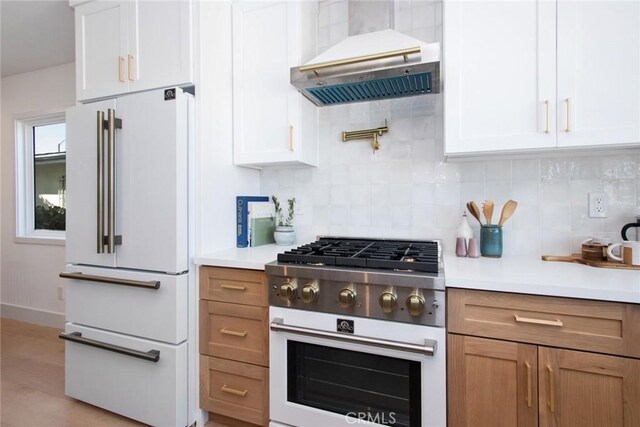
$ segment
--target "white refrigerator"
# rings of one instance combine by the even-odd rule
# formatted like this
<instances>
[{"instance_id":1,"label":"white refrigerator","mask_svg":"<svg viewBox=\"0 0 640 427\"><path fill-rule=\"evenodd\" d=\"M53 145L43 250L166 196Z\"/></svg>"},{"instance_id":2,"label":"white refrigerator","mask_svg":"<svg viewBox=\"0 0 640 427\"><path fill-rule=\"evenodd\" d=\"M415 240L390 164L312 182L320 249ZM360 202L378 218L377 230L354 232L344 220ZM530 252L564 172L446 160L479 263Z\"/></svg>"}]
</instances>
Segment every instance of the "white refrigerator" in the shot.
<instances>
[{"instance_id":1,"label":"white refrigerator","mask_svg":"<svg viewBox=\"0 0 640 427\"><path fill-rule=\"evenodd\" d=\"M192 242L190 158L193 136L193 97L181 89L174 88L138 93L76 106L67 110L67 173L66 270L59 275L65 279L66 319L65 332L59 335L65 342L65 392L69 396L148 424L160 426L186 426L192 424L194 416L188 408L195 407L192 385L195 380L195 302L195 271L190 263Z\"/></svg>"}]
</instances>

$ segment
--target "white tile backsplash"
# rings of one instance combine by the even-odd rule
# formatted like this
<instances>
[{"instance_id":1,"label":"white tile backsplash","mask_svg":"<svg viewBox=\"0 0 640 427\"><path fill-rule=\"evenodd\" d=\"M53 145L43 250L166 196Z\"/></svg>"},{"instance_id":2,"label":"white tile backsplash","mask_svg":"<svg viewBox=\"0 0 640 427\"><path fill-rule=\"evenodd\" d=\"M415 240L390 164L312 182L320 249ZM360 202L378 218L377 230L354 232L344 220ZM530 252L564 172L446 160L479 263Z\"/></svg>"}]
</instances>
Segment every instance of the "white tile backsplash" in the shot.
<instances>
[{"instance_id":1,"label":"white tile backsplash","mask_svg":"<svg viewBox=\"0 0 640 427\"><path fill-rule=\"evenodd\" d=\"M445 161L443 154L443 112L441 94L417 97L319 108L320 167L304 169L265 169L261 171L261 189L263 194L275 194L283 198L295 196L301 203L302 215L297 216L295 221L299 236L336 235L425 239L442 238L446 250L453 251L456 231L467 200L475 200L480 207L485 198L495 201L494 221L498 220L503 202L511 198L519 202L517 210L504 229L504 253L537 256L544 254L565 255L579 251L580 242L590 236L619 241L621 227L640 214L640 150L617 152L570 153L521 159L499 158L459 162ZM428 42L441 41L442 6L440 1L422 0L397 0L394 6L395 29ZM319 18L320 52L348 35L346 0L320 1ZM341 131L379 127L386 118L390 131L379 138L382 148L374 154L367 139L342 143ZM588 218L588 192L604 191L608 199L607 218ZM477 237L479 233L478 222L470 216L469 220Z\"/></svg>"}]
</instances>

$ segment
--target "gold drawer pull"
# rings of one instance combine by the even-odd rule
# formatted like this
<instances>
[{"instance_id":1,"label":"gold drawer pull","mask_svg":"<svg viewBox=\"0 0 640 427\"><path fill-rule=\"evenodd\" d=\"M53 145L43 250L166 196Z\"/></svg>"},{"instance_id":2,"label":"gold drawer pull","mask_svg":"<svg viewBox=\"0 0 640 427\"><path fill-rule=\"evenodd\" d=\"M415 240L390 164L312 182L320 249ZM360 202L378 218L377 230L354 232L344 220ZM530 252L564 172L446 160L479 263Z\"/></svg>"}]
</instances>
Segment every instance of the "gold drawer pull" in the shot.
<instances>
[{"instance_id":1,"label":"gold drawer pull","mask_svg":"<svg viewBox=\"0 0 640 427\"><path fill-rule=\"evenodd\" d=\"M240 337L244 337L246 336L248 332L247 331L239 332L231 330L225 329L227 328L222 328L221 330L220 328L220 333L227 335L235 336Z\"/></svg>"},{"instance_id":2,"label":"gold drawer pull","mask_svg":"<svg viewBox=\"0 0 640 427\"><path fill-rule=\"evenodd\" d=\"M514 314L514 318L516 322L536 324L542 325L562 327L563 326L563 322L562 321L558 319L554 320L548 320L531 318L521 317L516 314Z\"/></svg>"},{"instance_id":3,"label":"gold drawer pull","mask_svg":"<svg viewBox=\"0 0 640 427\"><path fill-rule=\"evenodd\" d=\"M551 413L555 413L555 389L554 374L553 370L551 366L547 365L547 369L549 374L549 398L548 403L547 401Z\"/></svg>"},{"instance_id":4,"label":"gold drawer pull","mask_svg":"<svg viewBox=\"0 0 640 427\"><path fill-rule=\"evenodd\" d=\"M124 62L124 58L122 56L118 56L118 81L123 82L125 82L125 80L122 75L122 63Z\"/></svg>"},{"instance_id":5,"label":"gold drawer pull","mask_svg":"<svg viewBox=\"0 0 640 427\"><path fill-rule=\"evenodd\" d=\"M227 393L235 395L242 397L246 397L248 390L244 390L242 391L230 388L227 387L226 384L221 387L221 391Z\"/></svg>"},{"instance_id":6,"label":"gold drawer pull","mask_svg":"<svg viewBox=\"0 0 640 427\"><path fill-rule=\"evenodd\" d=\"M532 366L529 362L525 362L526 367L527 371L527 405L530 409L532 406Z\"/></svg>"},{"instance_id":7,"label":"gold drawer pull","mask_svg":"<svg viewBox=\"0 0 640 427\"><path fill-rule=\"evenodd\" d=\"M223 289L233 290L246 291L246 286L228 285L223 284L219 286Z\"/></svg>"}]
</instances>

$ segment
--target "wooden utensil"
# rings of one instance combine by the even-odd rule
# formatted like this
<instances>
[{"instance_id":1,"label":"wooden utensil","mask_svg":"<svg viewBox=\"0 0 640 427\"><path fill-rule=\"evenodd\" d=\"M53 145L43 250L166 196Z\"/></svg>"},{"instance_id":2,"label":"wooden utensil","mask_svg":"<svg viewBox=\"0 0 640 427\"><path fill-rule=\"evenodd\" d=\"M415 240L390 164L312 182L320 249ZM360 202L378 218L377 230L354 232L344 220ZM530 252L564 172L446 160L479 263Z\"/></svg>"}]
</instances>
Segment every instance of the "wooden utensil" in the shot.
<instances>
[{"instance_id":1,"label":"wooden utensil","mask_svg":"<svg viewBox=\"0 0 640 427\"><path fill-rule=\"evenodd\" d=\"M482 225L479 208L477 206L474 201L471 201L466 204L467 208L472 215L473 216L477 219L480 224Z\"/></svg>"},{"instance_id":2,"label":"wooden utensil","mask_svg":"<svg viewBox=\"0 0 640 427\"><path fill-rule=\"evenodd\" d=\"M490 200L485 200L483 204L483 213L486 219L488 225L492 224L492 218L494 207L494 202Z\"/></svg>"},{"instance_id":3,"label":"wooden utensil","mask_svg":"<svg viewBox=\"0 0 640 427\"><path fill-rule=\"evenodd\" d=\"M517 202L516 202L512 200L508 200L502 208L501 215L498 225L502 226L512 215L514 212L517 206Z\"/></svg>"}]
</instances>

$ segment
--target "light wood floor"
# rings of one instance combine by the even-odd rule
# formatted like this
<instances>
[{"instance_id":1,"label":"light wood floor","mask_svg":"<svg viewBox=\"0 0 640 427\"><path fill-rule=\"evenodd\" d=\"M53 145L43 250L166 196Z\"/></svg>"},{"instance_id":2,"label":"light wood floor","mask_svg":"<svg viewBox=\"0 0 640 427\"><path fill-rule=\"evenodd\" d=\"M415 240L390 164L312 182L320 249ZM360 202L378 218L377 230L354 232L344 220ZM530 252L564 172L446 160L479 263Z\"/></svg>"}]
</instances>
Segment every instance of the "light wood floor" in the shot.
<instances>
[{"instance_id":1,"label":"light wood floor","mask_svg":"<svg viewBox=\"0 0 640 427\"><path fill-rule=\"evenodd\" d=\"M0 427L64 427L68 426L87 427L100 427L145 426L140 423L74 399L64 396L64 342L58 338L60 330L7 319L0 317ZM251 425L223 417L208 422L204 427L242 427Z\"/></svg>"},{"instance_id":2,"label":"light wood floor","mask_svg":"<svg viewBox=\"0 0 640 427\"><path fill-rule=\"evenodd\" d=\"M97 427L142 426L142 424L82 402L66 397L64 393L64 343L57 337L61 330L0 318L0 426L5 427L56 427L60 426Z\"/></svg>"}]
</instances>

